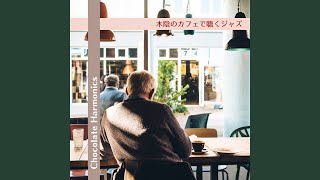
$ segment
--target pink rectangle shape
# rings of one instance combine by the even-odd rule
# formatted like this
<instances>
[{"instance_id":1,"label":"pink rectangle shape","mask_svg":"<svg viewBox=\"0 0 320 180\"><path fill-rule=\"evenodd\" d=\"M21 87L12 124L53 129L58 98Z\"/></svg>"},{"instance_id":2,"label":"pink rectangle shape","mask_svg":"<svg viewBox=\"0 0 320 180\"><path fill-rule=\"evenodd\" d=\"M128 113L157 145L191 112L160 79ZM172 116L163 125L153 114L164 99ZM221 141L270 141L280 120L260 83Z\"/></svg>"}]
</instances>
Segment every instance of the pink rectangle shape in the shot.
<instances>
[{"instance_id":1,"label":"pink rectangle shape","mask_svg":"<svg viewBox=\"0 0 320 180\"><path fill-rule=\"evenodd\" d=\"M246 30L250 29L250 18L100 18L100 29L103 30L191 30ZM88 22L87 18L72 18L70 21L70 31L74 31L87 30Z\"/></svg>"}]
</instances>

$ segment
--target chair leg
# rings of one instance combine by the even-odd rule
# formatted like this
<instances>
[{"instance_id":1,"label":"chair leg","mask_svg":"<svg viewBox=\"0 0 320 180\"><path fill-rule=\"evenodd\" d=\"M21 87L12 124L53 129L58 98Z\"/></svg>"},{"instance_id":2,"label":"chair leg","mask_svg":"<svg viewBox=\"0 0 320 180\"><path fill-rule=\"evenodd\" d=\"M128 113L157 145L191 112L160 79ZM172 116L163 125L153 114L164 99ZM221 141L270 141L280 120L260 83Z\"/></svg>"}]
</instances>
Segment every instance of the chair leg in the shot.
<instances>
[{"instance_id":1,"label":"chair leg","mask_svg":"<svg viewBox=\"0 0 320 180\"><path fill-rule=\"evenodd\" d=\"M240 166L241 165L237 165L236 179L237 180L239 180Z\"/></svg>"},{"instance_id":2,"label":"chair leg","mask_svg":"<svg viewBox=\"0 0 320 180\"><path fill-rule=\"evenodd\" d=\"M227 176L227 180L229 180L229 176L227 171L224 170L224 172L225 172Z\"/></svg>"},{"instance_id":3,"label":"chair leg","mask_svg":"<svg viewBox=\"0 0 320 180\"><path fill-rule=\"evenodd\" d=\"M222 176L222 180L224 180L224 171L222 170L221 172Z\"/></svg>"},{"instance_id":4,"label":"chair leg","mask_svg":"<svg viewBox=\"0 0 320 180\"><path fill-rule=\"evenodd\" d=\"M197 166L196 174L196 178L197 180L201 180L204 178L202 176L203 170L202 166Z\"/></svg>"},{"instance_id":5,"label":"chair leg","mask_svg":"<svg viewBox=\"0 0 320 180\"><path fill-rule=\"evenodd\" d=\"M226 174L227 180L229 180L228 172L227 171L223 169L222 171L221 169L222 176L222 180L224 180L224 174Z\"/></svg>"},{"instance_id":6,"label":"chair leg","mask_svg":"<svg viewBox=\"0 0 320 180\"><path fill-rule=\"evenodd\" d=\"M250 172L249 168L247 171L247 173L246 180L249 180Z\"/></svg>"}]
</instances>

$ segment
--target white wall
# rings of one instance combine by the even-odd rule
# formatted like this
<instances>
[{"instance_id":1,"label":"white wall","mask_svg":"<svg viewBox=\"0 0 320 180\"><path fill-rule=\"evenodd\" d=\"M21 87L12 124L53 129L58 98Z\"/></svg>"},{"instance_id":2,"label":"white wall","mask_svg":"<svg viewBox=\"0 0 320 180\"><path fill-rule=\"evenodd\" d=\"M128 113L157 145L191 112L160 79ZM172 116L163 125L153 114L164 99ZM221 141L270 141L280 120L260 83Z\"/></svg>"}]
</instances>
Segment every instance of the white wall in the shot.
<instances>
[{"instance_id":1,"label":"white wall","mask_svg":"<svg viewBox=\"0 0 320 180\"><path fill-rule=\"evenodd\" d=\"M223 91L224 101L223 107L224 109L224 136L230 136L231 132L236 129L240 127L250 125L250 51L224 51L224 81L222 91ZM225 18L234 18L237 10L238 1L232 0L224 0ZM240 0L240 11L245 13L246 17L250 19L250 0ZM232 37L232 31L224 31L223 40L224 47L228 42ZM249 36L250 31L247 31Z\"/></svg>"},{"instance_id":2,"label":"white wall","mask_svg":"<svg viewBox=\"0 0 320 180\"><path fill-rule=\"evenodd\" d=\"M113 31L116 39L116 41L112 42L100 42L100 47L135 47L139 46L139 44L143 43L143 31ZM88 46L88 42L84 40L84 39L86 32L84 31L77 31L75 32L70 32L70 46L83 46L87 47Z\"/></svg>"}]
</instances>

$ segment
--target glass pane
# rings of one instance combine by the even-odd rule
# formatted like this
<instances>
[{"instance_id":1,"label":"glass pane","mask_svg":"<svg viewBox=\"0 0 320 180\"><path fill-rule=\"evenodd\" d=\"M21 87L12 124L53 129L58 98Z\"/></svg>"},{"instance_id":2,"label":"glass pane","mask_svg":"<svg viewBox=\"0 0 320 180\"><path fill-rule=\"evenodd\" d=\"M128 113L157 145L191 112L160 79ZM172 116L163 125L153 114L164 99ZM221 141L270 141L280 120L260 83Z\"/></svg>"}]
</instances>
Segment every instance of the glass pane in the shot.
<instances>
[{"instance_id":1,"label":"glass pane","mask_svg":"<svg viewBox=\"0 0 320 180\"><path fill-rule=\"evenodd\" d=\"M216 93L213 91L214 87L213 83L213 79L212 75L214 71L214 67L207 65L208 66L204 66L204 100L207 101L214 101L216 97Z\"/></svg>"},{"instance_id":2,"label":"glass pane","mask_svg":"<svg viewBox=\"0 0 320 180\"><path fill-rule=\"evenodd\" d=\"M125 57L125 49L119 49L118 52L118 57Z\"/></svg>"},{"instance_id":3,"label":"glass pane","mask_svg":"<svg viewBox=\"0 0 320 180\"><path fill-rule=\"evenodd\" d=\"M178 58L178 49L170 49L169 52L169 57L172 58Z\"/></svg>"},{"instance_id":4,"label":"glass pane","mask_svg":"<svg viewBox=\"0 0 320 180\"><path fill-rule=\"evenodd\" d=\"M100 57L104 57L104 48L100 48Z\"/></svg>"},{"instance_id":5,"label":"glass pane","mask_svg":"<svg viewBox=\"0 0 320 180\"><path fill-rule=\"evenodd\" d=\"M181 51L181 58L189 58L190 56L190 49L188 48L182 48Z\"/></svg>"},{"instance_id":6,"label":"glass pane","mask_svg":"<svg viewBox=\"0 0 320 180\"><path fill-rule=\"evenodd\" d=\"M198 48L192 48L191 54L191 58L196 58L198 55Z\"/></svg>"},{"instance_id":7,"label":"glass pane","mask_svg":"<svg viewBox=\"0 0 320 180\"><path fill-rule=\"evenodd\" d=\"M104 73L103 67L104 69L104 60L100 60L100 92L104 90L105 87L103 82L104 80L105 75L104 75L103 71Z\"/></svg>"},{"instance_id":8,"label":"glass pane","mask_svg":"<svg viewBox=\"0 0 320 180\"><path fill-rule=\"evenodd\" d=\"M71 57L74 58L81 58L81 48L71 48Z\"/></svg>"},{"instance_id":9,"label":"glass pane","mask_svg":"<svg viewBox=\"0 0 320 180\"><path fill-rule=\"evenodd\" d=\"M71 76L72 82L72 103L87 103L87 92L86 88L87 84L87 60L72 60L72 78Z\"/></svg>"},{"instance_id":10,"label":"glass pane","mask_svg":"<svg viewBox=\"0 0 320 180\"><path fill-rule=\"evenodd\" d=\"M129 48L129 58L137 58L137 48Z\"/></svg>"},{"instance_id":11,"label":"glass pane","mask_svg":"<svg viewBox=\"0 0 320 180\"><path fill-rule=\"evenodd\" d=\"M115 56L115 48L106 48L106 57L114 58Z\"/></svg>"},{"instance_id":12,"label":"glass pane","mask_svg":"<svg viewBox=\"0 0 320 180\"><path fill-rule=\"evenodd\" d=\"M159 52L159 57L166 57L166 50L164 49L160 49Z\"/></svg>"},{"instance_id":13,"label":"glass pane","mask_svg":"<svg viewBox=\"0 0 320 180\"><path fill-rule=\"evenodd\" d=\"M84 57L88 57L88 49L86 48L82 49L84 50Z\"/></svg>"},{"instance_id":14,"label":"glass pane","mask_svg":"<svg viewBox=\"0 0 320 180\"><path fill-rule=\"evenodd\" d=\"M215 101L218 102L222 102L222 95L223 97L222 92L222 67L214 67L212 74L212 89L216 94L216 96Z\"/></svg>"},{"instance_id":15,"label":"glass pane","mask_svg":"<svg viewBox=\"0 0 320 180\"><path fill-rule=\"evenodd\" d=\"M103 64L104 60L100 60L100 78L103 74L104 76L104 69L103 71L104 64L103 66L104 62Z\"/></svg>"},{"instance_id":16,"label":"glass pane","mask_svg":"<svg viewBox=\"0 0 320 180\"><path fill-rule=\"evenodd\" d=\"M130 75L130 73L137 70L137 60L106 60L106 75L113 74L118 75L119 77L120 82L119 87L120 90L124 90L128 76Z\"/></svg>"},{"instance_id":17,"label":"glass pane","mask_svg":"<svg viewBox=\"0 0 320 180\"><path fill-rule=\"evenodd\" d=\"M189 87L187 91L187 94L182 96L182 99L186 98L186 100L185 104L190 105L198 105L199 103L199 72L198 61L192 60L182 60L181 63L181 82L182 87L185 87L188 83Z\"/></svg>"}]
</instances>

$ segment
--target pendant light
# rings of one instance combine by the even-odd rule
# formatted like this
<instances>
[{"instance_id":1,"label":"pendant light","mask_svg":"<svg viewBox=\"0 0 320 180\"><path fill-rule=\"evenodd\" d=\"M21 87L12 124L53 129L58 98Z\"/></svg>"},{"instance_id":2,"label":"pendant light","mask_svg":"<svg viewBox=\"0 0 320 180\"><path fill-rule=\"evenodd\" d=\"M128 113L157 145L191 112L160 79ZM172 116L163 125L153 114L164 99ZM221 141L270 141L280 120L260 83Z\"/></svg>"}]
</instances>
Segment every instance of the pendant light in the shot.
<instances>
[{"instance_id":1,"label":"pendant light","mask_svg":"<svg viewBox=\"0 0 320 180\"><path fill-rule=\"evenodd\" d=\"M131 60L126 60L126 64L122 72L122 74L127 75L129 76L133 71Z\"/></svg>"},{"instance_id":2,"label":"pendant light","mask_svg":"<svg viewBox=\"0 0 320 180\"><path fill-rule=\"evenodd\" d=\"M232 51L246 51L250 50L250 39L248 38L247 31L245 30L233 30L233 35L232 39L228 42L225 50ZM245 14L244 13L239 11L240 0L238 2L238 12L235 16L235 18L246 18Z\"/></svg>"},{"instance_id":3,"label":"pendant light","mask_svg":"<svg viewBox=\"0 0 320 180\"><path fill-rule=\"evenodd\" d=\"M188 0L186 14L185 18L192 18L192 14L190 12L190 4L189 0ZM194 30L184 30L184 35L194 35Z\"/></svg>"},{"instance_id":4,"label":"pendant light","mask_svg":"<svg viewBox=\"0 0 320 180\"><path fill-rule=\"evenodd\" d=\"M165 0L163 0L163 9L161 9L158 13L157 18L170 18L170 14L169 13L165 8ZM156 36L163 36L161 35L168 36L173 36L173 33L172 35L171 30L157 30L155 34L153 35Z\"/></svg>"},{"instance_id":5,"label":"pendant light","mask_svg":"<svg viewBox=\"0 0 320 180\"><path fill-rule=\"evenodd\" d=\"M100 30L100 41L102 42L106 42L115 41L115 37L113 32L110 30ZM108 18L107 8L106 7L105 3L101 2L100 3L100 18ZM88 41L88 31L85 36L85 41Z\"/></svg>"}]
</instances>

